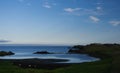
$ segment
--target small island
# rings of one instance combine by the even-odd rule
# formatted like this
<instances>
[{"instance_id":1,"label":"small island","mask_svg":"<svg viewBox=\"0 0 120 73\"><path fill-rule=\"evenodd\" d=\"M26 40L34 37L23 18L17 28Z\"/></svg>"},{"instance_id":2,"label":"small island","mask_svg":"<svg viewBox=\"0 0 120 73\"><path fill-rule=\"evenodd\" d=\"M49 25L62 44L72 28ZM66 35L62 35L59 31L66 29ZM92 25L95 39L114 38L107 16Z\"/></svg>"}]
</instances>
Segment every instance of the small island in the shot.
<instances>
[{"instance_id":1,"label":"small island","mask_svg":"<svg viewBox=\"0 0 120 73\"><path fill-rule=\"evenodd\" d=\"M38 51L32 54L54 54L47 51Z\"/></svg>"},{"instance_id":2,"label":"small island","mask_svg":"<svg viewBox=\"0 0 120 73\"><path fill-rule=\"evenodd\" d=\"M10 51L8 52L4 51L0 51L0 56L12 55L16 54Z\"/></svg>"}]
</instances>

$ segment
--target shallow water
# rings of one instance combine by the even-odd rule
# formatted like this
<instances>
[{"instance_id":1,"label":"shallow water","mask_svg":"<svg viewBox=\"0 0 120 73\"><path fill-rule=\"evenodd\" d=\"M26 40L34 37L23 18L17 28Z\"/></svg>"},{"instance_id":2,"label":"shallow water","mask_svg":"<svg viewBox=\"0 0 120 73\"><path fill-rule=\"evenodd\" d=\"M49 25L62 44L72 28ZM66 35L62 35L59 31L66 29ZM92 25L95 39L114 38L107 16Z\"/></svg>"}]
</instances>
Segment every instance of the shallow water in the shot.
<instances>
[{"instance_id":1,"label":"shallow water","mask_svg":"<svg viewBox=\"0 0 120 73\"><path fill-rule=\"evenodd\" d=\"M98 58L91 57L86 54L66 54L69 49L70 46L0 46L0 52L1 50L4 51L11 51L15 53L15 55L7 56L1 56L0 59L25 59L32 58L47 59L67 59L70 61L64 62L61 63L76 63L89 62L99 60ZM37 51L44 51L53 52L57 54L32 54Z\"/></svg>"}]
</instances>

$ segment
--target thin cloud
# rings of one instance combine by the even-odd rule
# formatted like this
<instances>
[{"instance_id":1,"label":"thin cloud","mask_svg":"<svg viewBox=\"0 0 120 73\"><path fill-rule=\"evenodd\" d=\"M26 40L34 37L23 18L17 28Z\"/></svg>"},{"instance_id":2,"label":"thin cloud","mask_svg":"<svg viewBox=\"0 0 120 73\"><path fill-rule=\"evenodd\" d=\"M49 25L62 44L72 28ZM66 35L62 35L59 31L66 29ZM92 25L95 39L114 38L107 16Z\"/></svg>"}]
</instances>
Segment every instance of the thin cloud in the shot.
<instances>
[{"instance_id":1,"label":"thin cloud","mask_svg":"<svg viewBox=\"0 0 120 73\"><path fill-rule=\"evenodd\" d=\"M110 21L109 23L113 25L113 26L117 26L120 25L120 21Z\"/></svg>"},{"instance_id":2,"label":"thin cloud","mask_svg":"<svg viewBox=\"0 0 120 73\"><path fill-rule=\"evenodd\" d=\"M64 8L64 11L68 13L67 14L75 15L79 16L84 15L90 15L88 16L92 15L96 15L94 16L98 15L97 16L105 14L104 13L104 12L102 8L103 7L96 7L96 9L92 9L80 8Z\"/></svg>"},{"instance_id":3,"label":"thin cloud","mask_svg":"<svg viewBox=\"0 0 120 73\"><path fill-rule=\"evenodd\" d=\"M105 10L104 12L103 7L99 6L97 8L96 6L96 11L98 15L104 15L105 14Z\"/></svg>"},{"instance_id":4,"label":"thin cloud","mask_svg":"<svg viewBox=\"0 0 120 73\"><path fill-rule=\"evenodd\" d=\"M49 4L44 4L43 7L47 8L51 8L53 6L47 5Z\"/></svg>"},{"instance_id":5,"label":"thin cloud","mask_svg":"<svg viewBox=\"0 0 120 73\"><path fill-rule=\"evenodd\" d=\"M69 12L69 13L78 11L82 8L65 8L64 11Z\"/></svg>"},{"instance_id":6,"label":"thin cloud","mask_svg":"<svg viewBox=\"0 0 120 73\"><path fill-rule=\"evenodd\" d=\"M90 15L97 16L104 15L105 13L106 12L102 9L104 9L103 4L102 2L98 2L97 4L96 2L96 7L94 8L81 8L77 7L79 8L75 8L67 7L69 8L64 8L64 11L68 13L67 14L75 15L79 16L84 15L92 16ZM98 21L98 20L97 19L97 21Z\"/></svg>"},{"instance_id":7,"label":"thin cloud","mask_svg":"<svg viewBox=\"0 0 120 73\"><path fill-rule=\"evenodd\" d=\"M98 15L102 15L106 12L102 9L105 9L103 7L104 3L103 2L99 2L95 4L98 5L96 7L96 11Z\"/></svg>"},{"instance_id":8,"label":"thin cloud","mask_svg":"<svg viewBox=\"0 0 120 73\"><path fill-rule=\"evenodd\" d=\"M95 8L98 10L102 10L102 7L99 6Z\"/></svg>"},{"instance_id":9,"label":"thin cloud","mask_svg":"<svg viewBox=\"0 0 120 73\"><path fill-rule=\"evenodd\" d=\"M0 40L0 43L4 43L11 42L9 40Z\"/></svg>"},{"instance_id":10,"label":"thin cloud","mask_svg":"<svg viewBox=\"0 0 120 73\"><path fill-rule=\"evenodd\" d=\"M58 5L55 3L49 3L48 1L44 3L43 6L45 8L53 8L51 7Z\"/></svg>"},{"instance_id":11,"label":"thin cloud","mask_svg":"<svg viewBox=\"0 0 120 73\"><path fill-rule=\"evenodd\" d=\"M99 22L100 20L100 19L94 16L89 16L90 19L94 22Z\"/></svg>"}]
</instances>

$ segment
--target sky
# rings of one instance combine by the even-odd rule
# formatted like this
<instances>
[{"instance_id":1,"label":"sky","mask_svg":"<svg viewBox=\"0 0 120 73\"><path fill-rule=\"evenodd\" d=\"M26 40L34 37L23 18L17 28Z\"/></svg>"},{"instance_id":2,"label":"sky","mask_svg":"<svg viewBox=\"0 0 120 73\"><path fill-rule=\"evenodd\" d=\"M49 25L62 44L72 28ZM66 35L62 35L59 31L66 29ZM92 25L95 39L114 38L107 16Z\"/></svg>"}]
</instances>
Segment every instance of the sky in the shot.
<instances>
[{"instance_id":1,"label":"sky","mask_svg":"<svg viewBox=\"0 0 120 73\"><path fill-rule=\"evenodd\" d=\"M120 43L120 0L0 0L0 44L49 44L62 44L66 45L75 44L80 44L99 43Z\"/></svg>"}]
</instances>

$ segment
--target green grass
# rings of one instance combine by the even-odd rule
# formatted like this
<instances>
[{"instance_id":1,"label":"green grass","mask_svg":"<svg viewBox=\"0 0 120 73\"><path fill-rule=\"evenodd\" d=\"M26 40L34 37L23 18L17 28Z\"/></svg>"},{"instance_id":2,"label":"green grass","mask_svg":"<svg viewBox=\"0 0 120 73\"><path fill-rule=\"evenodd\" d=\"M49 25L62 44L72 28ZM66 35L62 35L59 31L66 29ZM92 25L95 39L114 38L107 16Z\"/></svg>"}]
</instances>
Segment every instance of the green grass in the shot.
<instances>
[{"instance_id":1,"label":"green grass","mask_svg":"<svg viewBox=\"0 0 120 73\"><path fill-rule=\"evenodd\" d=\"M91 45L82 46L82 47L78 45L74 47L78 49L83 53L86 53L92 56L101 58L102 60L100 61L108 60L106 59L111 59L111 62L107 61L106 63L110 63L109 64L108 68L110 72L105 72L108 73L120 73L120 44L89 44ZM101 62L101 67L105 68L104 67L104 66ZM100 72L98 71L100 70L96 71L96 73ZM103 69L106 70L108 69ZM104 73L103 71L102 73Z\"/></svg>"},{"instance_id":2,"label":"green grass","mask_svg":"<svg viewBox=\"0 0 120 73\"><path fill-rule=\"evenodd\" d=\"M20 68L16 66L12 65L12 62L6 61L0 61L0 73L97 73L95 72L100 73L110 73L111 63L111 59L107 59L105 60L99 61L86 63L78 64L74 64L70 66L65 68L61 68L53 70L49 70L37 69L32 69L28 68L26 69Z\"/></svg>"},{"instance_id":3,"label":"green grass","mask_svg":"<svg viewBox=\"0 0 120 73\"><path fill-rule=\"evenodd\" d=\"M28 68L28 69L19 68L19 67L13 65L12 62L6 61L0 61L0 73L45 73L47 71L45 70L32 69Z\"/></svg>"},{"instance_id":4,"label":"green grass","mask_svg":"<svg viewBox=\"0 0 120 73\"><path fill-rule=\"evenodd\" d=\"M58 70L58 73L110 73L111 64L111 60L109 59L105 60L96 62L86 63L85 63L74 65L73 65L70 67L64 69Z\"/></svg>"}]
</instances>

